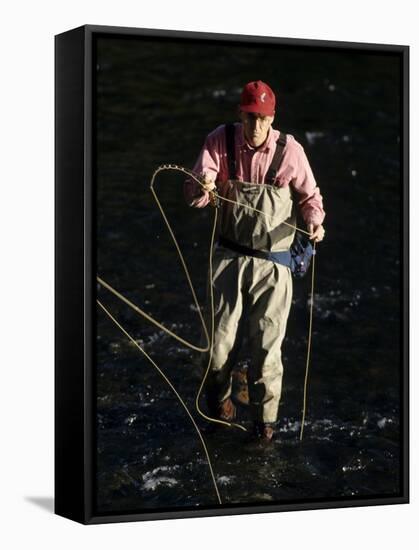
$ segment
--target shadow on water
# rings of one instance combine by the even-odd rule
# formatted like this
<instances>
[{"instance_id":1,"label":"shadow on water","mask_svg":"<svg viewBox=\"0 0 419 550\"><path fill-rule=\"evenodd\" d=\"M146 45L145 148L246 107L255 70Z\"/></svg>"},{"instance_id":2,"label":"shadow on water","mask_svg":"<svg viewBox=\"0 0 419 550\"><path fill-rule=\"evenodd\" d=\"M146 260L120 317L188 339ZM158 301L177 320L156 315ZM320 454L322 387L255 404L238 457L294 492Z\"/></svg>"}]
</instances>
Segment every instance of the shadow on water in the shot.
<instances>
[{"instance_id":1,"label":"shadow on water","mask_svg":"<svg viewBox=\"0 0 419 550\"><path fill-rule=\"evenodd\" d=\"M327 239L318 247L312 360L310 370L307 423L303 443L299 439L308 321L309 281L295 282L293 304L283 349L285 371L277 440L270 448L256 448L245 433L229 429L214 430L198 418L209 448L224 503L284 502L316 498L349 498L398 494L400 487L400 331L401 221L399 57L362 52L206 44L195 47L180 41L169 44L143 40L99 40L97 67L97 272L118 290L178 334L196 343L200 338L200 325L177 255L149 192L150 176L160 163L177 163L191 169L207 133L221 123L234 120L241 86L251 79L267 80L278 93L278 110L275 125L294 135L304 146L325 199ZM99 311L97 318L97 511L145 510L165 507L208 506L216 502L203 450L188 417L160 376L118 329ZM202 374L198 356L134 314L102 289L98 292L105 304L170 378L192 411ZM204 305L212 211L188 209L182 197L182 175L162 173L155 184L191 270L200 303ZM245 369L248 357L244 348L238 364ZM251 427L244 410L242 422Z\"/></svg>"}]
</instances>

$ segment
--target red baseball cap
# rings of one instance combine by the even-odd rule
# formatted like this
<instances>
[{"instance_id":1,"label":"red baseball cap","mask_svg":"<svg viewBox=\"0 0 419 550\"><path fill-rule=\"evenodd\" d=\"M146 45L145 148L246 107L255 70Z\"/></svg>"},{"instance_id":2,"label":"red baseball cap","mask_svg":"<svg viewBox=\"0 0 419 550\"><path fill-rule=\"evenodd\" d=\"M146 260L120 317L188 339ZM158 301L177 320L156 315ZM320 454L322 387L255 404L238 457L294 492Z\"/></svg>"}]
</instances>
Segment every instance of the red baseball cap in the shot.
<instances>
[{"instance_id":1,"label":"red baseball cap","mask_svg":"<svg viewBox=\"0 0 419 550\"><path fill-rule=\"evenodd\" d=\"M241 94L240 109L245 112L259 113L266 116L273 116L275 112L275 104L276 102L275 95L271 88L265 83L259 80L260 81L253 81L246 84L243 89Z\"/></svg>"}]
</instances>

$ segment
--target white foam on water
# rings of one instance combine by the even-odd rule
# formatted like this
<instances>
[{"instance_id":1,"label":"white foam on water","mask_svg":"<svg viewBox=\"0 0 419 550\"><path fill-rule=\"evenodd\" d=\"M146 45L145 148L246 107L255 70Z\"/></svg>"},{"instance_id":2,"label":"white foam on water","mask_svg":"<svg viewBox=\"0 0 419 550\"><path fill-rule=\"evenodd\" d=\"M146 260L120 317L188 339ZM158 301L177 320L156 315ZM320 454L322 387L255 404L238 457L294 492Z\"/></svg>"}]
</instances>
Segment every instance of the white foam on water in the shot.
<instances>
[{"instance_id":1,"label":"white foam on water","mask_svg":"<svg viewBox=\"0 0 419 550\"><path fill-rule=\"evenodd\" d=\"M360 471L365 470L367 466L363 464L360 458L357 458L349 464L342 467L342 471L345 472L349 472Z\"/></svg>"},{"instance_id":2,"label":"white foam on water","mask_svg":"<svg viewBox=\"0 0 419 550\"><path fill-rule=\"evenodd\" d=\"M151 471L146 473L142 476L143 484L143 488L148 491L154 491L157 487L161 486L172 487L178 484L178 482L175 478L164 475L158 475L164 472L170 472L179 468L176 464L175 466L163 466L156 468Z\"/></svg>"},{"instance_id":3,"label":"white foam on water","mask_svg":"<svg viewBox=\"0 0 419 550\"><path fill-rule=\"evenodd\" d=\"M222 475L224 476L220 476L217 478L217 482L221 485L230 485L234 480L235 479L234 476L230 476Z\"/></svg>"},{"instance_id":4,"label":"white foam on water","mask_svg":"<svg viewBox=\"0 0 419 550\"><path fill-rule=\"evenodd\" d=\"M280 428L279 432L296 432L300 430L301 426L301 421L295 421L285 418L284 419L284 423Z\"/></svg>"},{"instance_id":5,"label":"white foam on water","mask_svg":"<svg viewBox=\"0 0 419 550\"><path fill-rule=\"evenodd\" d=\"M387 424L391 424L394 422L393 419L384 417L377 421L377 426L381 429L383 429Z\"/></svg>"},{"instance_id":6,"label":"white foam on water","mask_svg":"<svg viewBox=\"0 0 419 550\"><path fill-rule=\"evenodd\" d=\"M131 414L131 415L127 417L124 421L124 423L130 426L137 420L138 416L137 414Z\"/></svg>"},{"instance_id":7,"label":"white foam on water","mask_svg":"<svg viewBox=\"0 0 419 550\"><path fill-rule=\"evenodd\" d=\"M309 144L310 145L316 144L315 143L316 141L324 137L325 134L322 132L316 131L308 132L308 131L304 133Z\"/></svg>"},{"instance_id":8,"label":"white foam on water","mask_svg":"<svg viewBox=\"0 0 419 550\"><path fill-rule=\"evenodd\" d=\"M162 476L163 477L156 478L152 478L148 479L143 482L143 488L147 491L155 491L158 486L164 485L169 487L173 487L179 483L173 478L166 477Z\"/></svg>"}]
</instances>

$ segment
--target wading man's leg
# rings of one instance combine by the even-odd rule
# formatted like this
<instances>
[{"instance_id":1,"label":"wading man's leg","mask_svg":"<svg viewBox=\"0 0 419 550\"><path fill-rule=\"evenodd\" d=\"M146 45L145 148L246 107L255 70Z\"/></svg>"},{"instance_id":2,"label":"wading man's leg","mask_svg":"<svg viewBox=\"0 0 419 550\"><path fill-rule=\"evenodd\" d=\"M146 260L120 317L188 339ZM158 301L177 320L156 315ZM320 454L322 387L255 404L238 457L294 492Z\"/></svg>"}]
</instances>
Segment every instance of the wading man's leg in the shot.
<instances>
[{"instance_id":1,"label":"wading man's leg","mask_svg":"<svg viewBox=\"0 0 419 550\"><path fill-rule=\"evenodd\" d=\"M238 350L240 327L243 310L242 285L243 274L247 259L233 254L224 255L223 251L216 250L214 254L214 263L213 284L215 317L214 318L214 341L212 358L206 386L208 404L211 414L225 420L230 421L235 418L235 407L231 399L232 379L232 371Z\"/></svg>"},{"instance_id":2,"label":"wading man's leg","mask_svg":"<svg viewBox=\"0 0 419 550\"><path fill-rule=\"evenodd\" d=\"M254 259L252 281L249 293L249 341L251 353L251 360L248 373L249 399L257 431L264 439L271 439L273 435L273 426L277 419L282 387L283 367L281 353L281 347L285 334L288 317L292 300L292 280L290 270L284 266L264 260Z\"/></svg>"}]
</instances>

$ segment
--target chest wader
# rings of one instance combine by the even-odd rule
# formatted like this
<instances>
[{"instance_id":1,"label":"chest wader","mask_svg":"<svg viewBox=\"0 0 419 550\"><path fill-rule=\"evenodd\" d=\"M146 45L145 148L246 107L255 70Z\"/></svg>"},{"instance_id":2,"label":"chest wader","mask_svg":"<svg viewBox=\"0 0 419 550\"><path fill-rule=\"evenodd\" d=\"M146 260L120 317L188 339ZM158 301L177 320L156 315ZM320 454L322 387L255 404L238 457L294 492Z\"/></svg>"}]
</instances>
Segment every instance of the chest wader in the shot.
<instances>
[{"instance_id":1,"label":"chest wader","mask_svg":"<svg viewBox=\"0 0 419 550\"><path fill-rule=\"evenodd\" d=\"M219 221L219 239L213 254L213 284L215 311L215 324L213 354L208 383L211 397L219 403L231 396L232 370L240 345L241 335L245 329L248 337L251 358L247 374L250 404L255 421L269 423L276 422L281 393L283 369L281 354L281 345L284 338L292 299L292 278L290 269L285 265L296 230L280 222L286 222L295 226L296 221L294 205L289 187L280 188L269 184L255 184L232 179L217 184L219 194L241 205L221 201ZM245 206L261 210L264 214L253 211Z\"/></svg>"}]
</instances>

